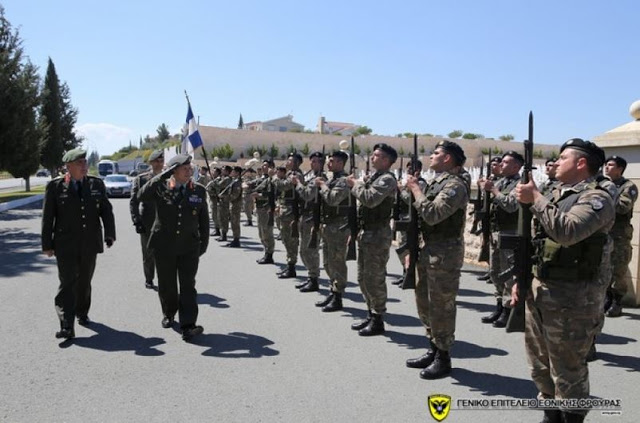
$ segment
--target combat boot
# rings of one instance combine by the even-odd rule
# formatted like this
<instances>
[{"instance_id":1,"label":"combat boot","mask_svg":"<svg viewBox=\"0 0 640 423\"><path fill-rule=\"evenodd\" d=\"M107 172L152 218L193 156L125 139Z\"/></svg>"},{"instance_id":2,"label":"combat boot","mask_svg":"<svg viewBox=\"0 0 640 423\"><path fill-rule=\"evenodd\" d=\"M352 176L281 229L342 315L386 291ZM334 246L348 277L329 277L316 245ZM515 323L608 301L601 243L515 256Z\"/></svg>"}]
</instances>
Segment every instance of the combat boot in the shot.
<instances>
[{"instance_id":1,"label":"combat boot","mask_svg":"<svg viewBox=\"0 0 640 423\"><path fill-rule=\"evenodd\" d=\"M227 240L227 235L228 234L224 233L218 238L217 239L218 242L226 242Z\"/></svg>"},{"instance_id":2,"label":"combat boot","mask_svg":"<svg viewBox=\"0 0 640 423\"><path fill-rule=\"evenodd\" d=\"M487 316L485 316L481 318L481 322L484 323L489 324L494 322L499 318L503 311L502 300L498 298L495 311L491 314Z\"/></svg>"},{"instance_id":3,"label":"combat boot","mask_svg":"<svg viewBox=\"0 0 640 423\"><path fill-rule=\"evenodd\" d=\"M401 285L404 280L406 273L406 269L403 270L403 275L395 280L391 282L391 284L396 285Z\"/></svg>"},{"instance_id":4,"label":"combat boot","mask_svg":"<svg viewBox=\"0 0 640 423\"><path fill-rule=\"evenodd\" d=\"M324 307L328 305L331 301L334 295L334 293L330 291L329 295L322 300L315 303L315 306L318 307Z\"/></svg>"},{"instance_id":5,"label":"combat boot","mask_svg":"<svg viewBox=\"0 0 640 423\"><path fill-rule=\"evenodd\" d=\"M544 410L544 417L541 423L563 423L562 414L561 410L553 409L551 410Z\"/></svg>"},{"instance_id":6,"label":"combat boot","mask_svg":"<svg viewBox=\"0 0 640 423\"><path fill-rule=\"evenodd\" d=\"M606 312L606 316L609 317L620 317L622 314L622 308L621 304L622 296L618 294L613 294L612 296L612 300L611 305Z\"/></svg>"},{"instance_id":7,"label":"combat boot","mask_svg":"<svg viewBox=\"0 0 640 423\"><path fill-rule=\"evenodd\" d=\"M430 366L433 362L435 358L438 348L433 342L430 349L426 353L419 357L414 359L410 359L406 360L406 366L410 368L417 368L424 369Z\"/></svg>"},{"instance_id":8,"label":"combat boot","mask_svg":"<svg viewBox=\"0 0 640 423\"><path fill-rule=\"evenodd\" d=\"M334 292L336 293L332 293L332 296L330 302L322 308L323 313L324 312L332 312L339 311L343 309L342 298L342 294L338 292Z\"/></svg>"},{"instance_id":9,"label":"combat boot","mask_svg":"<svg viewBox=\"0 0 640 423\"><path fill-rule=\"evenodd\" d=\"M238 248L241 246L238 238L234 238L231 242L226 245L226 247L234 248Z\"/></svg>"},{"instance_id":10,"label":"combat boot","mask_svg":"<svg viewBox=\"0 0 640 423\"><path fill-rule=\"evenodd\" d=\"M284 271L278 274L278 278L280 279L295 278L296 276L295 265L291 264L288 264Z\"/></svg>"},{"instance_id":11,"label":"combat boot","mask_svg":"<svg viewBox=\"0 0 640 423\"><path fill-rule=\"evenodd\" d=\"M299 282L294 285L295 288L299 290L309 283L310 279L311 278L306 278L308 279Z\"/></svg>"},{"instance_id":12,"label":"combat boot","mask_svg":"<svg viewBox=\"0 0 640 423\"><path fill-rule=\"evenodd\" d=\"M243 226L247 227L252 226L253 226L252 221L248 221L244 223Z\"/></svg>"},{"instance_id":13,"label":"combat boot","mask_svg":"<svg viewBox=\"0 0 640 423\"><path fill-rule=\"evenodd\" d=\"M495 321L493 323L493 327L500 328L505 328L507 324L511 311L511 309L504 307L503 308L502 313L501 313L499 318Z\"/></svg>"},{"instance_id":14,"label":"combat boot","mask_svg":"<svg viewBox=\"0 0 640 423\"><path fill-rule=\"evenodd\" d=\"M366 327L370 322L372 318L372 314L370 310L369 310L366 318L362 320L357 321L351 325L351 329L353 330L357 330L358 331Z\"/></svg>"},{"instance_id":15,"label":"combat boot","mask_svg":"<svg viewBox=\"0 0 640 423\"><path fill-rule=\"evenodd\" d=\"M274 262L272 253L265 253L265 255L261 258L255 261L259 264L273 264Z\"/></svg>"},{"instance_id":16,"label":"combat boot","mask_svg":"<svg viewBox=\"0 0 640 423\"><path fill-rule=\"evenodd\" d=\"M580 423L584 422L585 416L586 415L573 413L566 412L562 412L563 422L566 423Z\"/></svg>"},{"instance_id":17,"label":"combat boot","mask_svg":"<svg viewBox=\"0 0 640 423\"><path fill-rule=\"evenodd\" d=\"M309 278L307 283L302 287L300 288L300 292L314 292L319 290L318 278L313 277L315 278Z\"/></svg>"},{"instance_id":18,"label":"combat boot","mask_svg":"<svg viewBox=\"0 0 640 423\"><path fill-rule=\"evenodd\" d=\"M383 315L379 314L372 313L371 318L368 324L363 328L358 331L359 336L371 336L380 335L384 334L385 330L383 319Z\"/></svg>"},{"instance_id":19,"label":"combat boot","mask_svg":"<svg viewBox=\"0 0 640 423\"><path fill-rule=\"evenodd\" d=\"M221 236L221 233L219 228L215 228L214 232L213 232L212 236Z\"/></svg>"},{"instance_id":20,"label":"combat boot","mask_svg":"<svg viewBox=\"0 0 640 423\"><path fill-rule=\"evenodd\" d=\"M420 377L428 380L441 378L451 373L451 361L450 356L448 351L438 349L435 355L434 361L426 368L420 372Z\"/></svg>"}]
</instances>

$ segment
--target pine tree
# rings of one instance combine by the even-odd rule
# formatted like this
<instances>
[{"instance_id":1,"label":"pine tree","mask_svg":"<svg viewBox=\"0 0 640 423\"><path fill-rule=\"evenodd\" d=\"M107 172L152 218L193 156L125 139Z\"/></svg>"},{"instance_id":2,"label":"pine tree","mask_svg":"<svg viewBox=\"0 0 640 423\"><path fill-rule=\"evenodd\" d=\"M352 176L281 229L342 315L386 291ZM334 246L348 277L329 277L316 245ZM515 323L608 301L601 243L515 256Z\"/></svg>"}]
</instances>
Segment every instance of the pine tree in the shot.
<instances>
[{"instance_id":1,"label":"pine tree","mask_svg":"<svg viewBox=\"0 0 640 423\"><path fill-rule=\"evenodd\" d=\"M62 163L62 158L65 148L62 136L61 106L60 87L59 80L52 60L49 58L44 84L42 96L41 115L47 128L45 140L44 140L41 153L41 162L44 167L50 170L52 175L56 174L56 170Z\"/></svg>"},{"instance_id":2,"label":"pine tree","mask_svg":"<svg viewBox=\"0 0 640 423\"><path fill-rule=\"evenodd\" d=\"M238 125L238 129L243 129L244 127L243 118L241 113L239 118Z\"/></svg>"}]
</instances>

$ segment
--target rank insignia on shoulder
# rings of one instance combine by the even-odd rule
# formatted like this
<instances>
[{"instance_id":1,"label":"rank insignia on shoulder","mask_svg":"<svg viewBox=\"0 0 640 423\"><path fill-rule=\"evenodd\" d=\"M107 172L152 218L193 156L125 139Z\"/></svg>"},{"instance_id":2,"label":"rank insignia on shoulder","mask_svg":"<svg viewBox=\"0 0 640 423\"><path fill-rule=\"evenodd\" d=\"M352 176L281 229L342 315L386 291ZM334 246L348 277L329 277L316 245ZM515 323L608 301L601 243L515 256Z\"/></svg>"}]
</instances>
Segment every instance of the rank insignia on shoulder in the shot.
<instances>
[{"instance_id":1,"label":"rank insignia on shoulder","mask_svg":"<svg viewBox=\"0 0 640 423\"><path fill-rule=\"evenodd\" d=\"M591 205L593 210L597 211L601 210L604 206L602 202L598 199L592 199L590 202Z\"/></svg>"}]
</instances>

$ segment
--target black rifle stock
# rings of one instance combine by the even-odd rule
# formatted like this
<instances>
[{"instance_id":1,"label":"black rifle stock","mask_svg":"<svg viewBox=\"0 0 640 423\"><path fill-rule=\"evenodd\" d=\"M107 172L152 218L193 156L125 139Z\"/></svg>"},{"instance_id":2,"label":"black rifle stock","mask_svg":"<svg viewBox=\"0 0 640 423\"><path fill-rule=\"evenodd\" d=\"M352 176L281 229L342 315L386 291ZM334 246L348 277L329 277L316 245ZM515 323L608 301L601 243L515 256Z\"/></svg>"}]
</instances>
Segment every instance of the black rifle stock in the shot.
<instances>
[{"instance_id":1,"label":"black rifle stock","mask_svg":"<svg viewBox=\"0 0 640 423\"><path fill-rule=\"evenodd\" d=\"M530 205L520 203L519 207L518 224L518 233L515 239L515 273L519 300L511 312L506 328L506 332L524 332L525 328L525 300L530 290L533 277L532 271L533 251L531 229L532 214L530 210ZM530 180L529 175L533 169L533 115L531 111L529 115L528 135L528 139L524 141L524 160L523 173L521 183L526 185Z\"/></svg>"},{"instance_id":2,"label":"black rifle stock","mask_svg":"<svg viewBox=\"0 0 640 423\"><path fill-rule=\"evenodd\" d=\"M308 248L318 248L318 238L320 229L322 208L322 201L319 188L315 184L314 180L314 186L316 190L315 200L313 212L313 225L308 244ZM315 177L321 176L324 169L325 151L325 147L323 144L322 157L322 168L320 172Z\"/></svg>"},{"instance_id":3,"label":"black rifle stock","mask_svg":"<svg viewBox=\"0 0 640 423\"><path fill-rule=\"evenodd\" d=\"M275 211L276 207L275 192L275 188L271 180L271 176L268 176L269 179L268 184L268 203L269 207L268 226L274 226Z\"/></svg>"},{"instance_id":4,"label":"black rifle stock","mask_svg":"<svg viewBox=\"0 0 640 423\"><path fill-rule=\"evenodd\" d=\"M419 253L419 224L418 211L414 208L415 196L411 193L409 209L409 219L406 232L407 234L407 247L409 251L409 263L403 281L399 286L403 289L415 289L416 283L416 269ZM414 134L413 145L413 154L411 158L410 173L414 177L418 167L417 163L418 159L417 134Z\"/></svg>"},{"instance_id":5,"label":"black rifle stock","mask_svg":"<svg viewBox=\"0 0 640 423\"><path fill-rule=\"evenodd\" d=\"M351 232L348 247L346 260L351 261L356 260L356 240L358 232L358 220L356 199L350 194L350 201L348 217L348 224ZM350 142L350 150L349 154L350 166L350 174L355 176L356 167L355 162L355 143L353 135Z\"/></svg>"},{"instance_id":6,"label":"black rifle stock","mask_svg":"<svg viewBox=\"0 0 640 423\"><path fill-rule=\"evenodd\" d=\"M399 188L396 193L396 196L393 213L394 229L394 238L397 242L399 239L398 233L406 231L408 222L402 219L402 212L403 204L402 193ZM404 167L403 160L402 156L400 159L400 166L398 172L398 181L402 180L403 169ZM406 244L397 249L398 254L402 254L402 253L406 247Z\"/></svg>"},{"instance_id":7,"label":"black rifle stock","mask_svg":"<svg viewBox=\"0 0 640 423\"><path fill-rule=\"evenodd\" d=\"M483 196L483 213L481 222L482 226L481 230L482 238L482 243L478 258L478 262L484 262L489 263L491 246L491 218L490 213L491 199L491 193L487 191L484 191ZM486 173L487 178L491 177L491 165L492 161L491 150L489 153L489 159L486 165Z\"/></svg>"}]
</instances>

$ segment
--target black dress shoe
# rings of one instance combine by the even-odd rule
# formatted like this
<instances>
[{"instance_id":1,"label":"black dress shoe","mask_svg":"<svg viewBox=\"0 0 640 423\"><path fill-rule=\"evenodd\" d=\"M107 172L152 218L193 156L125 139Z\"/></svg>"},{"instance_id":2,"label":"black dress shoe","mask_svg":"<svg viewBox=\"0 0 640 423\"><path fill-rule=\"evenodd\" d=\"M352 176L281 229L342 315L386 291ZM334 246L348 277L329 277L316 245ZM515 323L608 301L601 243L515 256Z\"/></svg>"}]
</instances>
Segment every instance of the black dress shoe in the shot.
<instances>
[{"instance_id":1,"label":"black dress shoe","mask_svg":"<svg viewBox=\"0 0 640 423\"><path fill-rule=\"evenodd\" d=\"M354 330L358 331L364 328L368 325L372 318L370 312L369 314L365 319L357 321L351 325L351 329Z\"/></svg>"},{"instance_id":2,"label":"black dress shoe","mask_svg":"<svg viewBox=\"0 0 640 423\"><path fill-rule=\"evenodd\" d=\"M342 294L337 292L332 294L334 295L333 296L328 304L322 308L322 312L332 312L339 311L343 309L342 298Z\"/></svg>"},{"instance_id":3,"label":"black dress shoe","mask_svg":"<svg viewBox=\"0 0 640 423\"><path fill-rule=\"evenodd\" d=\"M82 326L88 326L91 322L91 321L88 316L80 316L82 317L78 317L78 324Z\"/></svg>"},{"instance_id":4,"label":"black dress shoe","mask_svg":"<svg viewBox=\"0 0 640 423\"><path fill-rule=\"evenodd\" d=\"M300 288L300 292L315 292L319 290L318 278L309 278L308 282L303 286Z\"/></svg>"},{"instance_id":5,"label":"black dress shoe","mask_svg":"<svg viewBox=\"0 0 640 423\"><path fill-rule=\"evenodd\" d=\"M162 320L161 324L163 328L169 328L173 325L174 321L174 318L167 317L165 316Z\"/></svg>"},{"instance_id":6,"label":"black dress shoe","mask_svg":"<svg viewBox=\"0 0 640 423\"><path fill-rule=\"evenodd\" d=\"M380 314L372 314L372 318L366 326L358 331L359 336L373 336L380 335L384 334L385 330L383 319L383 316Z\"/></svg>"},{"instance_id":7,"label":"black dress shoe","mask_svg":"<svg viewBox=\"0 0 640 423\"><path fill-rule=\"evenodd\" d=\"M266 253L265 254L262 258L261 258L255 261L259 264L274 264L274 262L272 254Z\"/></svg>"},{"instance_id":8,"label":"black dress shoe","mask_svg":"<svg viewBox=\"0 0 640 423\"><path fill-rule=\"evenodd\" d=\"M315 303L315 306L318 307L324 307L330 303L333 297L334 293L332 291L329 295L322 300Z\"/></svg>"},{"instance_id":9,"label":"black dress shoe","mask_svg":"<svg viewBox=\"0 0 640 423\"><path fill-rule=\"evenodd\" d=\"M154 285L152 280L148 280L150 281L145 281L145 288L149 289L153 289Z\"/></svg>"},{"instance_id":10,"label":"black dress shoe","mask_svg":"<svg viewBox=\"0 0 640 423\"><path fill-rule=\"evenodd\" d=\"M192 326L184 328L183 327L182 334L182 338L184 341L188 341L192 339L194 337L203 333L203 327L198 325L192 325Z\"/></svg>"},{"instance_id":11,"label":"black dress shoe","mask_svg":"<svg viewBox=\"0 0 640 423\"><path fill-rule=\"evenodd\" d=\"M71 339L75 337L75 334L73 329L69 328L62 328L61 330L55 333L55 337L58 339L64 338L65 339Z\"/></svg>"}]
</instances>

